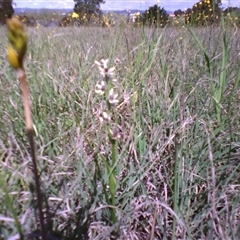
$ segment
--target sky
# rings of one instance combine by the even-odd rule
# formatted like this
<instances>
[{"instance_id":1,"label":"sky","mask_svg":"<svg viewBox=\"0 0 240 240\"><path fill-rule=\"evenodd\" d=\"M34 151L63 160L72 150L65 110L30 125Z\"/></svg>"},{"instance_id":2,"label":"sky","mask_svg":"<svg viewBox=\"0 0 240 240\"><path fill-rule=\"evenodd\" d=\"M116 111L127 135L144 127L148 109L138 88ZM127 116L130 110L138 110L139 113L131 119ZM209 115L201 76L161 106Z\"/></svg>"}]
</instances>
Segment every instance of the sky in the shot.
<instances>
[{"instance_id":1,"label":"sky","mask_svg":"<svg viewBox=\"0 0 240 240\"><path fill-rule=\"evenodd\" d=\"M115 10L129 10L134 9L141 10L145 10L154 5L159 3L159 6L164 8L169 11L173 11L179 9L183 10L187 8L191 8L195 3L199 1L199 0L146 0L145 1L139 0L105 0L106 3L101 5L101 9L106 11ZM72 0L16 0L12 1L17 5L14 7L23 8L56 8L54 9L62 8L66 8L73 9L75 2ZM222 0L222 7L233 6L240 7L240 0Z\"/></svg>"}]
</instances>

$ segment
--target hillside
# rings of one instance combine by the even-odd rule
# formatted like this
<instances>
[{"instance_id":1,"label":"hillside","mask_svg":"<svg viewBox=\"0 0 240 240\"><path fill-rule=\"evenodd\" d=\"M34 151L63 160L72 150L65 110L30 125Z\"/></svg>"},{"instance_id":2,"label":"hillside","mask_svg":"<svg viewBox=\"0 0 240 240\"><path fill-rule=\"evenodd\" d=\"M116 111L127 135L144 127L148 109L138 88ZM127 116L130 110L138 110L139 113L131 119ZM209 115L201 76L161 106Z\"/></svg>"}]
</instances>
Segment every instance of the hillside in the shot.
<instances>
[{"instance_id":1,"label":"hillside","mask_svg":"<svg viewBox=\"0 0 240 240\"><path fill-rule=\"evenodd\" d=\"M45 13L48 12L55 12L59 14L65 14L70 12L74 10L72 9L41 9L25 8L16 8L14 9L16 14L23 13L40 13L44 11ZM110 12L118 13L121 14L126 15L130 12L127 10L114 10L112 11L103 11L103 13ZM131 12L129 13L144 12L137 9L134 9L129 11ZM167 11L167 13L171 14L171 11Z\"/></svg>"}]
</instances>

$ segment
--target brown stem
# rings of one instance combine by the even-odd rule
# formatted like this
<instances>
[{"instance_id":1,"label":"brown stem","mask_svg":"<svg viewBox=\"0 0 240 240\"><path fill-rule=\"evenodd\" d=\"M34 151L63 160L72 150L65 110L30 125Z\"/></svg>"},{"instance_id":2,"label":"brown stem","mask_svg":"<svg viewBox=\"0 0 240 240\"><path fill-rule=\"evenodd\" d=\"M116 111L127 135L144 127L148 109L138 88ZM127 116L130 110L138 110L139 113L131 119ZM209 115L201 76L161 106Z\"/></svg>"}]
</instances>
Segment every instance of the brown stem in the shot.
<instances>
[{"instance_id":1,"label":"brown stem","mask_svg":"<svg viewBox=\"0 0 240 240\"><path fill-rule=\"evenodd\" d=\"M24 110L25 119L26 123L26 127L27 131L32 130L33 128L31 112L29 97L30 96L28 88L27 80L26 76L25 71L24 69L18 69L16 73L19 80L21 84L22 97Z\"/></svg>"},{"instance_id":2,"label":"brown stem","mask_svg":"<svg viewBox=\"0 0 240 240\"><path fill-rule=\"evenodd\" d=\"M38 204L39 215L41 228L42 239L45 240L47 239L47 235L45 230L44 221L44 217L42 203L42 197L41 193L40 182L38 173L36 156L35 151L34 140L34 136L32 118L30 104L29 96L30 96L28 88L27 79L23 66L20 70L19 68L16 73L19 80L21 84L22 97L24 110L26 125L28 139L30 144L32 161L33 167L33 171L35 180L37 196Z\"/></svg>"}]
</instances>

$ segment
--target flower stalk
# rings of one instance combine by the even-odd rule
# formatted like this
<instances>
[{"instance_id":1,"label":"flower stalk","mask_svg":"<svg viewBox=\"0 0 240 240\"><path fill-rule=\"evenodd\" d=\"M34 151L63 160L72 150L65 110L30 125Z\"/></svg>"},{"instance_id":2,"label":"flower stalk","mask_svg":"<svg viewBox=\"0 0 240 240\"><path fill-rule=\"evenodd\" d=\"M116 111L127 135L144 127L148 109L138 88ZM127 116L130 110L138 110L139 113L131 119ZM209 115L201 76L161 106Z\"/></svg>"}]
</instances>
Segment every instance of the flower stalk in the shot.
<instances>
[{"instance_id":1,"label":"flower stalk","mask_svg":"<svg viewBox=\"0 0 240 240\"><path fill-rule=\"evenodd\" d=\"M116 169L116 165L118 154L117 140L119 136L118 129L112 127L112 113L115 105L119 102L118 98L118 94L114 93L114 88L113 82L115 81L113 78L115 68L108 68L108 59L103 61L103 59L99 62L95 62L98 66L100 73L103 77L103 80L98 84L96 84L95 92L103 97L103 99L106 104L104 111L101 114L101 121L104 121L105 123L107 133L109 142L111 145L111 161L106 160L106 167L108 175L108 184L109 188L110 198L108 196L107 199L108 203L115 207L116 205L116 194L117 188L116 173L117 175ZM112 221L114 224L118 222L118 218L117 217L115 208L111 208L110 210ZM104 187L104 191L106 191L107 187ZM107 193L104 194L107 196Z\"/></svg>"},{"instance_id":2,"label":"flower stalk","mask_svg":"<svg viewBox=\"0 0 240 240\"><path fill-rule=\"evenodd\" d=\"M42 198L40 185L40 181L37 167L37 163L35 151L34 136L33 124L32 119L30 103L30 97L26 75L23 62L24 62L24 57L26 53L27 49L27 40L28 42L27 34L21 21L17 17L13 17L7 20L7 36L10 43L7 48L7 54L8 60L10 64L14 69L16 73L16 75L20 82L21 86L22 97L26 126L27 134L31 150L31 156L33 167L33 172L35 180L37 196L38 203L39 217L41 229L41 236L43 240L47 240L47 235L45 230L44 221L44 217L42 203Z\"/></svg>"}]
</instances>

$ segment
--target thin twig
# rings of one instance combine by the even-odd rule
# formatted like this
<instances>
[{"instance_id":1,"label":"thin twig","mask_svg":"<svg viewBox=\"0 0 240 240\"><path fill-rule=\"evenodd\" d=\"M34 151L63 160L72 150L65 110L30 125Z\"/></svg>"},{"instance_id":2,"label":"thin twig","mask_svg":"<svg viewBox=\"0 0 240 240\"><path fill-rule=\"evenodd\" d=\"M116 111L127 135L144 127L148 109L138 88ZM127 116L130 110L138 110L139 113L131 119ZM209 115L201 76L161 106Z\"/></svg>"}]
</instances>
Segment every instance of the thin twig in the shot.
<instances>
[{"instance_id":1,"label":"thin twig","mask_svg":"<svg viewBox=\"0 0 240 240\"><path fill-rule=\"evenodd\" d=\"M157 211L157 207L155 204L155 209L154 214L152 227L151 231L150 240L154 240L154 236L156 223Z\"/></svg>"}]
</instances>

